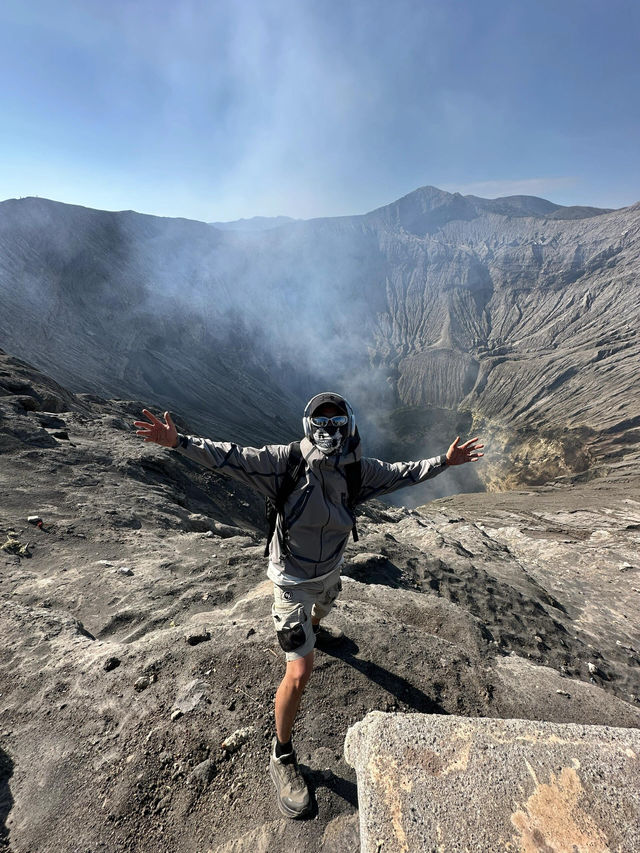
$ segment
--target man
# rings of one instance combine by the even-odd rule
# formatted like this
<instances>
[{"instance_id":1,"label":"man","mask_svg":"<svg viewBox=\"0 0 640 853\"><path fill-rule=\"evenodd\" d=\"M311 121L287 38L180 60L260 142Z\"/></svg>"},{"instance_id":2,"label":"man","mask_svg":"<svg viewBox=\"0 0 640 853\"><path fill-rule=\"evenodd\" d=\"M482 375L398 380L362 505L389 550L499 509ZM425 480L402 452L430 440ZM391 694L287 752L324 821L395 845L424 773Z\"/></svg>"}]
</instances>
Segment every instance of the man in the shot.
<instances>
[{"instance_id":1,"label":"man","mask_svg":"<svg viewBox=\"0 0 640 853\"><path fill-rule=\"evenodd\" d=\"M286 656L286 670L275 696L275 728L269 771L276 787L280 811L287 817L299 817L308 812L310 805L309 791L299 769L291 741L293 725L300 701L313 667L315 645L339 642L343 634L338 628L321 626L320 622L329 613L340 592L343 555L351 530L355 531L353 509L356 504L433 477L447 467L476 461L483 456L477 437L460 445L458 436L444 455L421 461L392 463L361 457L360 441L352 408L344 397L331 391L315 395L306 406L303 422L305 436L299 444L300 462L292 475L290 458L293 452L290 445L269 445L259 449L179 434L168 411L164 415L164 423L145 408L146 421L136 421L137 434L149 441L173 449L211 469L219 470L250 486L275 503L279 510L269 548L268 577L275 583L272 613L278 640ZM287 493L281 507L283 490Z\"/></svg>"}]
</instances>

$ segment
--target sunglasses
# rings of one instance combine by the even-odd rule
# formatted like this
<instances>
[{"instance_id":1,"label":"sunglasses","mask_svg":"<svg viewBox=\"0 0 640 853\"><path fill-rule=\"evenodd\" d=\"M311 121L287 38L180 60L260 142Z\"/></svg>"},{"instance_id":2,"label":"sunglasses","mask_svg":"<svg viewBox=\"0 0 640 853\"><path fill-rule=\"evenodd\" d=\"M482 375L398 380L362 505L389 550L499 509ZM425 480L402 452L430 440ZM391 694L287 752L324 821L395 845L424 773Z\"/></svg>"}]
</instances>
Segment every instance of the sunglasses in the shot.
<instances>
[{"instance_id":1,"label":"sunglasses","mask_svg":"<svg viewBox=\"0 0 640 853\"><path fill-rule=\"evenodd\" d=\"M345 415L339 415L330 418L323 416L315 416L310 418L311 426L318 428L326 428L327 426L340 427L346 426L348 422L348 417Z\"/></svg>"}]
</instances>

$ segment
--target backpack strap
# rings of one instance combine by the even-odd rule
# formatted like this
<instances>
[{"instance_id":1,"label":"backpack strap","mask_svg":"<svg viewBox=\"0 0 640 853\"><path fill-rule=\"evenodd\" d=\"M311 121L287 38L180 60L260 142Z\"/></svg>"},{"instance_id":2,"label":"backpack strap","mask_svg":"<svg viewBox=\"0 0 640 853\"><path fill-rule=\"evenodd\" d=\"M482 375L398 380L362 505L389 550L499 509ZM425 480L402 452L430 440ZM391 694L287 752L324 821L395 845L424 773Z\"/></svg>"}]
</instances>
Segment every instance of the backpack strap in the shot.
<instances>
[{"instance_id":1,"label":"backpack strap","mask_svg":"<svg viewBox=\"0 0 640 853\"><path fill-rule=\"evenodd\" d=\"M302 455L300 442L294 442L289 445L289 453L286 470L274 499L265 498L265 506L268 530L264 556L268 556L270 543L275 531L278 516L283 514L285 503L303 474L306 463Z\"/></svg>"},{"instance_id":2,"label":"backpack strap","mask_svg":"<svg viewBox=\"0 0 640 853\"><path fill-rule=\"evenodd\" d=\"M361 481L362 477L361 466L361 460L347 464L344 469L347 484L348 498L348 507L350 511L354 516L354 521L352 530L353 542L359 541L355 518L355 509L361 489Z\"/></svg>"}]
</instances>

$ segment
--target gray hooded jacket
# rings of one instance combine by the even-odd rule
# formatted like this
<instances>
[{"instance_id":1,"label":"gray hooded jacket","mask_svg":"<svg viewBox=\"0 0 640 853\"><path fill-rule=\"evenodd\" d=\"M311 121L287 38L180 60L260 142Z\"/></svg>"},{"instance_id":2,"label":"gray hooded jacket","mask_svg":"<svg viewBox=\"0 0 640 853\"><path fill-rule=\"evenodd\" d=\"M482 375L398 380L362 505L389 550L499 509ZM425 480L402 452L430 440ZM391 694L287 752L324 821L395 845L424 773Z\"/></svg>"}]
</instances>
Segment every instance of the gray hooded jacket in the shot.
<instances>
[{"instance_id":1,"label":"gray hooded jacket","mask_svg":"<svg viewBox=\"0 0 640 853\"><path fill-rule=\"evenodd\" d=\"M319 578L339 567L355 520L347 505L348 495L344 466L361 458L361 487L357 504L426 480L440 473L446 466L446 455L419 461L388 463L372 458L362 458L359 443L352 451L326 456L308 438L301 440L301 451L306 463L304 473L286 502L284 508L287 536L287 548L283 547L282 522L279 518L270 546L268 575L274 583L283 586ZM176 450L190 459L210 469L218 470L247 485L263 495L274 499L286 472L289 453L289 445L268 445L259 449L191 436L180 436L180 442Z\"/></svg>"}]
</instances>

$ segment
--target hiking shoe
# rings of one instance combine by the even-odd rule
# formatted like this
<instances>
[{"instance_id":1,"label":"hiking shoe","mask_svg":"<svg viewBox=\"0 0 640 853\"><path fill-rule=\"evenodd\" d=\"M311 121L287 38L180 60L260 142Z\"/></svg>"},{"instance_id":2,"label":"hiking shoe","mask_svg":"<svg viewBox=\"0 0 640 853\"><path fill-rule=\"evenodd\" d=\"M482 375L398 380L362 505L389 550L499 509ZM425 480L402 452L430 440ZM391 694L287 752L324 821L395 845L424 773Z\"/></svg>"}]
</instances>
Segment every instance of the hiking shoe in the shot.
<instances>
[{"instance_id":1,"label":"hiking shoe","mask_svg":"<svg viewBox=\"0 0 640 853\"><path fill-rule=\"evenodd\" d=\"M322 646L328 647L335 646L342 642L345 636L343 631L339 628L331 625L327 626L321 624L312 626L316 640L316 646L322 648Z\"/></svg>"},{"instance_id":2,"label":"hiking shoe","mask_svg":"<svg viewBox=\"0 0 640 853\"><path fill-rule=\"evenodd\" d=\"M308 788L297 763L295 751L276 758L275 751L277 739L273 737L269 769L270 775L276 787L278 798L278 806L282 814L289 818L297 818L306 814L310 808L310 798Z\"/></svg>"}]
</instances>

